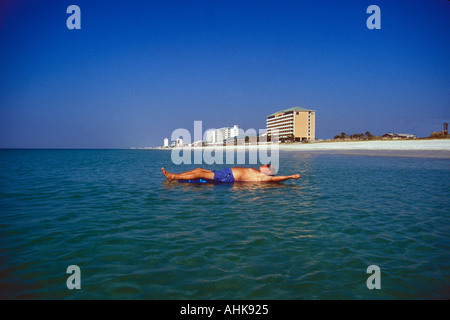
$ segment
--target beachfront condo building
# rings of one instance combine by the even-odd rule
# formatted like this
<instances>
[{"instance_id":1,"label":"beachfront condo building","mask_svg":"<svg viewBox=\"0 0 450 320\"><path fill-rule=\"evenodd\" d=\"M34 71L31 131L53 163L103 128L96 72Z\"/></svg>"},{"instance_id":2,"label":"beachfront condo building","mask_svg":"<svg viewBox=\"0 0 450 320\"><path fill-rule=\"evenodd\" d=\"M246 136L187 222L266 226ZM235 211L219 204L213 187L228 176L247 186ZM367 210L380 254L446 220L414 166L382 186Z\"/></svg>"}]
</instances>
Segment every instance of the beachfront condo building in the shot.
<instances>
[{"instance_id":1,"label":"beachfront condo building","mask_svg":"<svg viewBox=\"0 0 450 320\"><path fill-rule=\"evenodd\" d=\"M267 130L268 136L275 132L275 130L278 130L278 136L280 141L306 141L315 140L315 111L299 107L292 107L294 108L285 109L272 114L267 117Z\"/></svg>"},{"instance_id":2,"label":"beachfront condo building","mask_svg":"<svg viewBox=\"0 0 450 320\"><path fill-rule=\"evenodd\" d=\"M210 129L205 132L206 138L206 142L209 144L223 144L223 141L229 138L233 137L238 136L239 132L239 130L238 125L234 125L233 127L225 127L217 129Z\"/></svg>"}]
</instances>

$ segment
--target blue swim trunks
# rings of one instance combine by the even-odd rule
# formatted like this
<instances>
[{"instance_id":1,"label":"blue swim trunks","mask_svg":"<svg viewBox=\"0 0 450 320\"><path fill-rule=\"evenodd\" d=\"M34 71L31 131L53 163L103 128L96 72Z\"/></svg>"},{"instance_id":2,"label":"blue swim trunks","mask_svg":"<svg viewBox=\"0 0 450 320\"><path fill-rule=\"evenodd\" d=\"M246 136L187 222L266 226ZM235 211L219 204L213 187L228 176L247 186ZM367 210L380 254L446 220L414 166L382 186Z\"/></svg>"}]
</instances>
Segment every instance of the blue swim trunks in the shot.
<instances>
[{"instance_id":1,"label":"blue swim trunks","mask_svg":"<svg viewBox=\"0 0 450 320\"><path fill-rule=\"evenodd\" d=\"M227 168L220 171L214 171L213 169L214 175L214 180L215 182L234 183L235 181L231 168Z\"/></svg>"}]
</instances>

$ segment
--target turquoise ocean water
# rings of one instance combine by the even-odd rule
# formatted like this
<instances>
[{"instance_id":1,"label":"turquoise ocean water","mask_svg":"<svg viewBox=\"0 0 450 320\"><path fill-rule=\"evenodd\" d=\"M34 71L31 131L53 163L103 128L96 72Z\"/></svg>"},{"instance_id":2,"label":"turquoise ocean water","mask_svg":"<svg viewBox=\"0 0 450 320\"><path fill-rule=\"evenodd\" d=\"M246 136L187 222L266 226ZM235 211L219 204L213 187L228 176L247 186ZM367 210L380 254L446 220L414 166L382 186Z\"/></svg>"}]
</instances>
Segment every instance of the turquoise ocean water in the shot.
<instances>
[{"instance_id":1,"label":"turquoise ocean water","mask_svg":"<svg viewBox=\"0 0 450 320\"><path fill-rule=\"evenodd\" d=\"M450 160L418 157L396 157L290 152L280 153L280 174L301 173L301 179L275 184L196 185L166 182L159 169L164 165L168 171L178 172L193 169L194 165L173 165L168 151L144 150L0 150L0 298L71 299L405 299L450 299ZM68 265L78 265L81 271L81 290L69 290L66 285ZM381 269L381 289L368 290L366 268L375 264ZM205 168L220 169L227 165L212 165Z\"/></svg>"}]
</instances>

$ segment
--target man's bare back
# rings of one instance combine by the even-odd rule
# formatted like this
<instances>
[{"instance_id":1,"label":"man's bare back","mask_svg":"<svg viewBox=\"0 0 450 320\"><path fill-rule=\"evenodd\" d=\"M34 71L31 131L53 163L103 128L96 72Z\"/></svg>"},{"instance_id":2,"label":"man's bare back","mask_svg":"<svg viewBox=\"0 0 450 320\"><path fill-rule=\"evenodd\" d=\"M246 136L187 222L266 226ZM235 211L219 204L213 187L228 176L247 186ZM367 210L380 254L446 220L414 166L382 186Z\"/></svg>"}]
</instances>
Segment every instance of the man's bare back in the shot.
<instances>
[{"instance_id":1,"label":"man's bare back","mask_svg":"<svg viewBox=\"0 0 450 320\"><path fill-rule=\"evenodd\" d=\"M290 179L299 179L301 175L297 174L288 176L274 176L273 174L274 170L272 166L264 165L259 168L260 169L238 167L228 168L221 171L215 171L199 168L178 174L167 172L163 167L161 170L166 178L170 181L175 180L205 179L220 182L278 182Z\"/></svg>"}]
</instances>

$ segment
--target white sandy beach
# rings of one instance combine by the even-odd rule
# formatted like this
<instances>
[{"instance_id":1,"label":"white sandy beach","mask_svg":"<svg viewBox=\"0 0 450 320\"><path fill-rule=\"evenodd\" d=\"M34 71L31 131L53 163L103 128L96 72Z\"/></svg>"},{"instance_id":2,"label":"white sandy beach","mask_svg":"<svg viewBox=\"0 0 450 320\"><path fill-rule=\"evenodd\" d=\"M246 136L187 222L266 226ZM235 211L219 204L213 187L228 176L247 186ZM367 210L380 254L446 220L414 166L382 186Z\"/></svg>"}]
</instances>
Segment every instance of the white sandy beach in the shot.
<instances>
[{"instance_id":1,"label":"white sandy beach","mask_svg":"<svg viewBox=\"0 0 450 320\"><path fill-rule=\"evenodd\" d=\"M407 156L450 158L450 139L439 139L433 140L387 140L365 141L320 142L300 143L294 143L278 144L278 150L283 151L327 152L353 154L370 155L405 156ZM267 146L270 151L272 144L266 145L249 145L227 146L222 147L218 146L202 147L186 147L182 149L203 150L222 148L227 149L232 148L237 151L252 150ZM172 150L170 147L164 150Z\"/></svg>"},{"instance_id":2,"label":"white sandy beach","mask_svg":"<svg viewBox=\"0 0 450 320\"><path fill-rule=\"evenodd\" d=\"M280 144L279 146L280 150L331 150L376 150L423 151L450 151L450 139L444 139L440 140L407 140L359 141L328 142L319 142L303 144Z\"/></svg>"},{"instance_id":3,"label":"white sandy beach","mask_svg":"<svg viewBox=\"0 0 450 320\"><path fill-rule=\"evenodd\" d=\"M412 140L366 141L325 142L321 142L302 144L281 144L279 150L286 151L299 151L322 152L330 152L361 155L386 156L420 157L443 158L450 158L450 139L444 139L440 140Z\"/></svg>"},{"instance_id":4,"label":"white sandy beach","mask_svg":"<svg viewBox=\"0 0 450 320\"><path fill-rule=\"evenodd\" d=\"M450 139L440 139L438 140L387 140L365 141L320 142L300 143L292 143L278 144L279 150L290 151L298 151L343 150L387 150L410 151L450 151ZM249 145L225 146L222 148L251 149L267 146L270 148L271 144L263 144L259 145ZM223 146L209 146L205 147L182 147L188 149L211 149L220 148Z\"/></svg>"}]
</instances>

